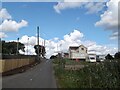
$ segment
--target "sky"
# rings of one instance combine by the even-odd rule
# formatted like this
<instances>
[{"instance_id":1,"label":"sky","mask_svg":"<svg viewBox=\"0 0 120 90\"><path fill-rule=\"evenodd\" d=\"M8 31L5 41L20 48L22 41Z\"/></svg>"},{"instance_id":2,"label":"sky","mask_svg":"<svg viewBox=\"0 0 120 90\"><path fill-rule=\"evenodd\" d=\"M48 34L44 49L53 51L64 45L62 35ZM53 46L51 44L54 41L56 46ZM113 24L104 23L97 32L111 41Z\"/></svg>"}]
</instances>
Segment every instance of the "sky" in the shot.
<instances>
[{"instance_id":1,"label":"sky","mask_svg":"<svg viewBox=\"0 0 120 90\"><path fill-rule=\"evenodd\" d=\"M57 51L67 52L70 45L71 46L78 46L82 44L88 48L88 51L93 51L93 50L98 54L109 54L107 53L114 54L118 49L118 28L117 30L118 24L118 1L120 0L111 0L104 2L93 2L95 1L80 2L80 0L74 0L78 2L69 2L72 0L65 0L62 2L10 2L2 2L2 7L0 10L0 20L2 21L0 25L0 38L2 38L2 40L9 41L16 41L18 37L20 42L25 44L25 52L20 51L22 50L18 51L23 54L35 54L34 45L37 44L36 36L37 34L37 26L41 27L40 28L40 43L42 46L45 39L46 54L46 58L47 56L48 58L52 55L56 54L56 50Z\"/></svg>"}]
</instances>

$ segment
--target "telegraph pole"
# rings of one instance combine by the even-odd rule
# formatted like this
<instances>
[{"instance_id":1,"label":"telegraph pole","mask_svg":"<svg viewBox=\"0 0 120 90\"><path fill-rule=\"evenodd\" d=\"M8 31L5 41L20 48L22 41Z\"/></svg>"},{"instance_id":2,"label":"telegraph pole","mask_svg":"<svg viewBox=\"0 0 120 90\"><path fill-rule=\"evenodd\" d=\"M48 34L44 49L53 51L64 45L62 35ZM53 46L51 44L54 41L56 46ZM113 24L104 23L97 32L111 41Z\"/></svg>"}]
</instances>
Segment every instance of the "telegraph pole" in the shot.
<instances>
[{"instance_id":1,"label":"telegraph pole","mask_svg":"<svg viewBox=\"0 0 120 90\"><path fill-rule=\"evenodd\" d=\"M28 36L27 48L27 56L28 54L28 50L29 42L29 38Z\"/></svg>"},{"instance_id":2,"label":"telegraph pole","mask_svg":"<svg viewBox=\"0 0 120 90\"><path fill-rule=\"evenodd\" d=\"M17 38L17 50L16 55L18 55L19 45L19 38Z\"/></svg>"},{"instance_id":3,"label":"telegraph pole","mask_svg":"<svg viewBox=\"0 0 120 90\"><path fill-rule=\"evenodd\" d=\"M43 54L45 58L45 40L44 38L43 45L43 49L44 47Z\"/></svg>"},{"instance_id":4,"label":"telegraph pole","mask_svg":"<svg viewBox=\"0 0 120 90\"><path fill-rule=\"evenodd\" d=\"M44 41L44 48L45 46L45 39Z\"/></svg>"},{"instance_id":5,"label":"telegraph pole","mask_svg":"<svg viewBox=\"0 0 120 90\"><path fill-rule=\"evenodd\" d=\"M37 42L38 48L37 46L38 55L37 56L39 61L39 25L37 28Z\"/></svg>"}]
</instances>

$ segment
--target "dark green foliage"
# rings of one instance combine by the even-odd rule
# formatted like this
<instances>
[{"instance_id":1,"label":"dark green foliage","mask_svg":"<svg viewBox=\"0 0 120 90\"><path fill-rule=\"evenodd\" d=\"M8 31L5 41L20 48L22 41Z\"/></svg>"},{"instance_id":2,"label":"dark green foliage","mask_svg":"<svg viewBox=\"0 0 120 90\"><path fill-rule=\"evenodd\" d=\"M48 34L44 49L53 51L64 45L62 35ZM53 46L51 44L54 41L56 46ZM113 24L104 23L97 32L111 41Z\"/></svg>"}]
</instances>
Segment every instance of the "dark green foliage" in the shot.
<instances>
[{"instance_id":1,"label":"dark green foliage","mask_svg":"<svg viewBox=\"0 0 120 90\"><path fill-rule=\"evenodd\" d=\"M44 57L46 52L45 51L45 47L41 45L36 45L34 46L36 54L38 54L38 50L39 50L39 54L43 56Z\"/></svg>"},{"instance_id":2,"label":"dark green foliage","mask_svg":"<svg viewBox=\"0 0 120 90\"><path fill-rule=\"evenodd\" d=\"M52 61L54 64L59 64L60 62L61 61L57 58Z\"/></svg>"},{"instance_id":3,"label":"dark green foliage","mask_svg":"<svg viewBox=\"0 0 120 90\"><path fill-rule=\"evenodd\" d=\"M60 58L56 58L52 61L55 65L56 64L61 67L64 68L66 63L66 61L64 59Z\"/></svg>"},{"instance_id":4,"label":"dark green foliage","mask_svg":"<svg viewBox=\"0 0 120 90\"><path fill-rule=\"evenodd\" d=\"M102 63L98 63L90 65L87 66L79 70L66 70L58 66L55 67L55 75L57 76L59 85L62 87L60 88L120 88L120 64L119 60L110 60L106 61Z\"/></svg>"},{"instance_id":5,"label":"dark green foliage","mask_svg":"<svg viewBox=\"0 0 120 90\"><path fill-rule=\"evenodd\" d=\"M105 56L106 60L110 60L115 59L109 54L107 54L106 58Z\"/></svg>"},{"instance_id":6,"label":"dark green foliage","mask_svg":"<svg viewBox=\"0 0 120 90\"><path fill-rule=\"evenodd\" d=\"M49 58L52 59L56 59L58 57L53 55Z\"/></svg>"},{"instance_id":7,"label":"dark green foliage","mask_svg":"<svg viewBox=\"0 0 120 90\"><path fill-rule=\"evenodd\" d=\"M120 52L117 52L114 56L115 59L120 59Z\"/></svg>"},{"instance_id":8,"label":"dark green foliage","mask_svg":"<svg viewBox=\"0 0 120 90\"><path fill-rule=\"evenodd\" d=\"M3 56L5 54L11 55L11 54L15 55L17 52L17 42L8 42L2 41L2 52ZM23 46L25 45L19 42L18 43L18 49L19 51L21 49L23 52L25 47ZM19 55L19 52L18 53Z\"/></svg>"}]
</instances>

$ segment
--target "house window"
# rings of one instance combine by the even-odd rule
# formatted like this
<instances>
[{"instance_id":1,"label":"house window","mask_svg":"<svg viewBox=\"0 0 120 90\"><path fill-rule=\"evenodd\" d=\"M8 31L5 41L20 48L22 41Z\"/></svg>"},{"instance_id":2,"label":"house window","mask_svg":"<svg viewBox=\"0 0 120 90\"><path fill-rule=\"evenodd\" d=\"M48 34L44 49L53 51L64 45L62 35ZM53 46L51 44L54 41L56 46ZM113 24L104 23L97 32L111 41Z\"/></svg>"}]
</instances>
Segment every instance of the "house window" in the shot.
<instances>
[{"instance_id":1,"label":"house window","mask_svg":"<svg viewBox=\"0 0 120 90\"><path fill-rule=\"evenodd\" d=\"M81 48L81 50L84 50L84 48Z\"/></svg>"}]
</instances>

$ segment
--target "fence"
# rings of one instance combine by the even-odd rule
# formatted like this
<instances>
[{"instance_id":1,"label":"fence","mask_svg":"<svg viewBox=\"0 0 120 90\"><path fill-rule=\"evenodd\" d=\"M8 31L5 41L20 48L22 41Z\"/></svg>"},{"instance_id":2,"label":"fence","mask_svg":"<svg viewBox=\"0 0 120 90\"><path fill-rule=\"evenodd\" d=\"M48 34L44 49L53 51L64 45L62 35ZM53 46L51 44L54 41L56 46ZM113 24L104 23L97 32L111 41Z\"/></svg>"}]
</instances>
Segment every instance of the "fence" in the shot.
<instances>
[{"instance_id":1,"label":"fence","mask_svg":"<svg viewBox=\"0 0 120 90\"><path fill-rule=\"evenodd\" d=\"M36 60L36 57L34 56L5 56L7 57L2 57L4 58L0 60L0 73L1 73L11 70L18 68L23 66L28 65L32 63Z\"/></svg>"},{"instance_id":2,"label":"fence","mask_svg":"<svg viewBox=\"0 0 120 90\"><path fill-rule=\"evenodd\" d=\"M2 57L2 60L6 60L7 58L7 60L14 59L22 59L31 58L35 58L37 56L35 55L2 55L1 59Z\"/></svg>"}]
</instances>

